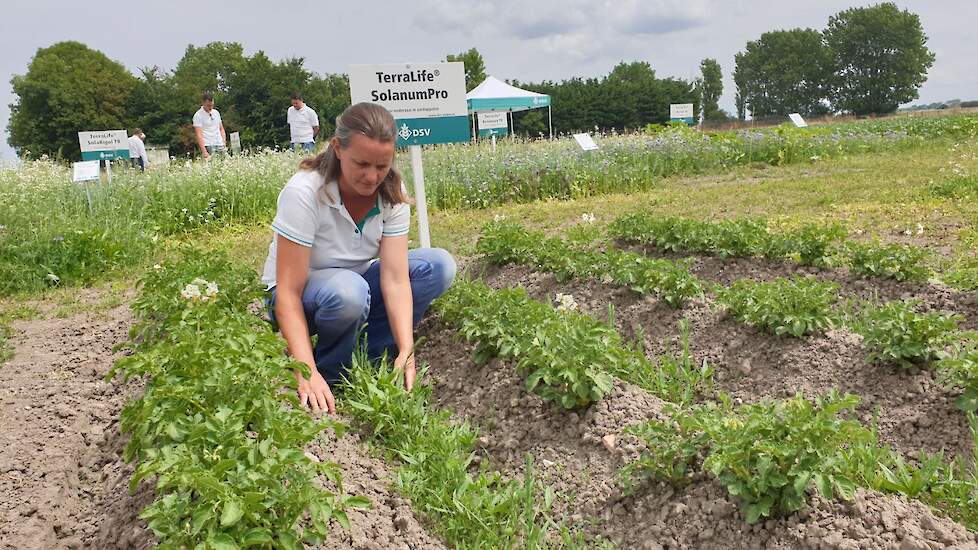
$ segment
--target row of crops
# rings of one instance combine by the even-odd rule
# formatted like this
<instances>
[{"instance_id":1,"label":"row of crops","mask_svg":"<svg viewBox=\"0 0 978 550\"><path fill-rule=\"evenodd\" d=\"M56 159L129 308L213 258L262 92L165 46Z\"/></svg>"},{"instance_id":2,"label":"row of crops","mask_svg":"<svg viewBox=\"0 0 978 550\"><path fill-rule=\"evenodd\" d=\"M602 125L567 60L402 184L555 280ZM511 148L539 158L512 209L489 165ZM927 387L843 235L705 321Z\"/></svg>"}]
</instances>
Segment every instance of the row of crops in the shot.
<instances>
[{"instance_id":1,"label":"row of crops","mask_svg":"<svg viewBox=\"0 0 978 550\"><path fill-rule=\"evenodd\" d=\"M146 393L124 406L120 427L131 436L123 457L136 465L130 489L154 482L155 500L140 513L162 548L200 548L220 550L243 548L296 549L324 543L331 528L350 527L346 509L371 505L366 498L344 493L340 466L311 458L304 450L316 437L341 437L350 427L338 419L312 419L296 400L293 369L309 370L283 354L285 343L263 319L248 311L262 291L255 273L220 256L188 250L181 259L156 266L139 280L140 295L132 305L138 319L131 332L130 354L116 362L108 377L147 377ZM449 413L429 408L431 388L421 383L410 393L404 391L402 376L385 362L377 366L358 354L353 363L350 383L342 389L340 405L356 429L384 452L395 467L392 477L398 491L411 500L415 510L429 518L434 531L456 547L538 547L547 539L569 548L583 546L582 538L547 513L554 497L534 476L531 462L522 479L507 479L485 467L475 468L473 449L478 433L471 425L451 421Z\"/></svg>"},{"instance_id":2,"label":"row of crops","mask_svg":"<svg viewBox=\"0 0 978 550\"><path fill-rule=\"evenodd\" d=\"M345 508L367 505L366 499L345 494L337 466L310 460L302 451L320 432L340 435L347 427L336 421L311 420L293 398L295 364L282 354L283 341L247 308L261 293L253 272L213 255L195 253L152 270L141 279L141 294L133 306L140 320L133 329L132 355L120 360L111 375L151 377L145 394L125 407L121 425L132 435L124 456L137 464L133 485L155 479L157 499L141 514L164 546L221 548L256 547L294 548L323 541L329 527L346 523ZM902 494L925 501L972 528L978 527L974 504L978 488L972 464L932 454L912 463L878 442L874 431L848 418L859 398L831 393L811 400L802 396L741 406L714 392L710 366L696 363L687 353L653 359L619 336L612 324L576 312L569 301L552 305L530 299L522 289L494 290L478 282L460 281L436 306L441 317L475 345L476 362L499 356L524 375L525 388L562 408L579 410L608 397L615 379L634 384L669 403L664 417L629 428L646 450L620 471L623 485L633 491L652 479L683 485L702 472L716 478L740 504L749 523L800 509L813 489L828 497L849 497L857 486ZM531 461L523 479L504 479L487 461L473 462L477 431L430 407L430 388L421 383L414 392L404 393L397 371L357 357L339 406L349 413L353 426L384 452L395 469L394 484L445 540L460 547L536 546L552 540L571 547L585 544L581 536L548 514L554 495L534 477ZM825 295L810 289L785 301L791 285L815 284L811 280L753 283L751 298L721 299L723 291L695 278L679 263L591 246L584 231L565 240L550 240L512 224L496 223L488 227L479 244L491 261L524 263L571 277L608 277L605 282L661 295L673 307L711 291L724 308L751 301L772 318L771 332L800 336L811 331L792 331L799 308L826 306ZM845 321L879 333L881 359L912 363L934 358L944 343L961 337L952 315L915 313L911 308L873 318L893 303L843 316ZM961 403L978 438L978 426L966 397L978 395L978 353L963 348L938 362L950 382L967 388ZM808 320L805 326L817 330L828 325Z\"/></svg>"},{"instance_id":3,"label":"row of crops","mask_svg":"<svg viewBox=\"0 0 978 550\"><path fill-rule=\"evenodd\" d=\"M925 501L974 529L978 524L973 505L978 493L974 464L923 453L914 463L879 443L875 431L849 418L859 403L858 396L830 393L810 399L802 396L738 406L722 394L714 396L711 369L692 360L688 354L651 360L617 335L614 325L579 313L558 295L556 307L530 299L522 288L494 290L479 282L460 282L438 304L439 315L475 345L476 362L492 356L510 360L524 377L525 389L570 410L589 406L609 395L613 377L632 383L670 403L664 418L634 426L627 431L642 440L646 451L620 471L624 486L635 489L652 480L684 485L701 472L716 478L740 504L749 523L799 510L813 488L827 497L850 498L856 487L902 494ZM897 302L866 306L844 317L849 327L861 332L875 359L908 366L941 356L937 366L949 384L966 389L959 403L968 417L973 437L978 437L978 423L974 415L977 356L969 335L956 330L956 315L940 313L918 314L909 303ZM564 241L548 239L511 224L495 223L486 229L479 246L490 262L521 263L547 271L560 265L563 275L605 273L605 282L633 287L626 277L605 270L613 263ZM807 335L811 330L794 330L805 309L819 312L803 324L814 331L836 322L826 309L828 294L804 286L818 283L804 279L718 288L718 306L733 309L745 303L768 316L768 331L790 337ZM666 272L681 267L657 261L654 265ZM636 271L654 270L637 257ZM943 354L950 344L956 353ZM663 296L672 295L673 288L663 290Z\"/></svg>"},{"instance_id":4,"label":"row of crops","mask_svg":"<svg viewBox=\"0 0 978 550\"><path fill-rule=\"evenodd\" d=\"M486 225L476 248L488 262L499 265L518 264L555 275L558 282L572 278L595 280L655 296L673 307L681 307L687 300L712 294L715 305L731 313L734 318L778 336L800 337L842 326L862 336L870 362L902 366L920 365L938 359L938 366L948 384L964 391L957 405L968 413L978 410L978 335L958 329L963 316L949 312L918 312L919 301L904 300L882 303L839 299L839 285L810 276L774 279L770 281L739 280L726 287L709 283L691 274L685 261L648 258L642 255L596 244L594 231L585 225L570 231L569 238L546 237L542 232L530 231L518 224L502 220ZM805 263L824 264L832 244L841 235L834 230L806 227L789 234L771 234L764 225L752 220L711 223L638 214L624 217L613 223L608 233L622 240L644 242L666 250L719 253L731 256L752 256L759 250L777 249L779 258L793 257ZM925 272L915 260L923 256L905 245L858 245L859 249L849 264L857 273L900 279L917 278Z\"/></svg>"},{"instance_id":5,"label":"row of crops","mask_svg":"<svg viewBox=\"0 0 978 550\"><path fill-rule=\"evenodd\" d=\"M67 165L43 159L0 169L0 295L37 291L59 284L88 284L115 268L137 264L155 256L161 240L236 224L265 223L273 216L278 192L294 171L299 159L294 153L265 151L210 163L176 162L145 174L119 169L112 184L100 183L89 188L71 183ZM716 172L754 163L779 165L860 153L909 149L925 146L929 140L968 140L978 135L978 116L966 115L924 119L904 118L799 129L787 128L705 134L678 127L655 132L601 137L602 150L582 154L572 140L503 143L496 152L483 144L434 147L426 153L428 204L437 209L473 209L514 202L570 198L654 188L663 176ZM966 177L961 181L939 182L941 197L952 199L974 195Z\"/></svg>"}]
</instances>

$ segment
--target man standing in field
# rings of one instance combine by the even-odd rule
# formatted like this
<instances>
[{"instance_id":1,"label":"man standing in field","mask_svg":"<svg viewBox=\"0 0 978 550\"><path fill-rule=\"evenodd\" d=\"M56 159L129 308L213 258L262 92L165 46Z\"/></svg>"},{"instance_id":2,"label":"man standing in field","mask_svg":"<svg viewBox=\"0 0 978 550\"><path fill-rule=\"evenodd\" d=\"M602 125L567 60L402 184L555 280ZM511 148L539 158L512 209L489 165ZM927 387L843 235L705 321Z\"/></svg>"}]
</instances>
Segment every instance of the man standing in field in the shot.
<instances>
[{"instance_id":1,"label":"man standing in field","mask_svg":"<svg viewBox=\"0 0 978 550\"><path fill-rule=\"evenodd\" d=\"M287 120L290 127L292 148L297 151L313 152L315 148L315 140L320 128L318 115L312 108L304 104L303 98L297 93L293 93L291 97L292 106L287 109Z\"/></svg>"},{"instance_id":2,"label":"man standing in field","mask_svg":"<svg viewBox=\"0 0 978 550\"><path fill-rule=\"evenodd\" d=\"M148 158L144 143L145 135L140 128L132 128L131 135L128 140L130 159L133 168L138 168L144 172L148 162Z\"/></svg>"},{"instance_id":3,"label":"man standing in field","mask_svg":"<svg viewBox=\"0 0 978 550\"><path fill-rule=\"evenodd\" d=\"M198 146L204 159L208 159L214 154L222 155L226 154L226 134L219 111L215 109L213 95L206 91L202 96L201 108L193 115L193 125Z\"/></svg>"}]
</instances>

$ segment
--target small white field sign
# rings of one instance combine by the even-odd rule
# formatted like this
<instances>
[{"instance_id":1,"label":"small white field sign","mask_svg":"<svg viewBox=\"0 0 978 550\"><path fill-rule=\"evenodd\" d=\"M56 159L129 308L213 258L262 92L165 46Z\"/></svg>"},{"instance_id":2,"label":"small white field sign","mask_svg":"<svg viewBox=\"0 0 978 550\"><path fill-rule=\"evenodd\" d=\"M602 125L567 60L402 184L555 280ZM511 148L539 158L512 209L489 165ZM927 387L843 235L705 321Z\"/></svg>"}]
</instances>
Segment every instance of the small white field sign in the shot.
<instances>
[{"instance_id":1,"label":"small white field sign","mask_svg":"<svg viewBox=\"0 0 978 550\"><path fill-rule=\"evenodd\" d=\"M88 181L99 180L100 178L100 167L101 161L97 160L74 162L73 165L73 176L72 181L76 183L80 183Z\"/></svg>"},{"instance_id":2,"label":"small white field sign","mask_svg":"<svg viewBox=\"0 0 978 550\"><path fill-rule=\"evenodd\" d=\"M799 113L792 113L788 115L790 119L796 127L801 128L809 126Z\"/></svg>"},{"instance_id":3,"label":"small white field sign","mask_svg":"<svg viewBox=\"0 0 978 550\"><path fill-rule=\"evenodd\" d=\"M587 133L581 133L579 134L573 134L574 138L583 151L597 150L599 147L594 141L592 137Z\"/></svg>"}]
</instances>

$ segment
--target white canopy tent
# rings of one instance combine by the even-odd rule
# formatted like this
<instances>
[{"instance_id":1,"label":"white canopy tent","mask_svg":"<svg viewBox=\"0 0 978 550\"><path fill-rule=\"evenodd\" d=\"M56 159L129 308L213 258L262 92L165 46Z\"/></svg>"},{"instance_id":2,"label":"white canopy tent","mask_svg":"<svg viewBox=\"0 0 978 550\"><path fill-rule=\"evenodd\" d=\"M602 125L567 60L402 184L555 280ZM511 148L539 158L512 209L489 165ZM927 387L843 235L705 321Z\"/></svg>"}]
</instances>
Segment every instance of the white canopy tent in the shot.
<instances>
[{"instance_id":1,"label":"white canopy tent","mask_svg":"<svg viewBox=\"0 0 978 550\"><path fill-rule=\"evenodd\" d=\"M479 112L500 111L509 113L510 125L512 127L512 113L531 109L548 107L548 123L551 139L553 138L552 119L550 96L515 87L492 76L488 76L482 83L466 94L469 114L473 116Z\"/></svg>"}]
</instances>

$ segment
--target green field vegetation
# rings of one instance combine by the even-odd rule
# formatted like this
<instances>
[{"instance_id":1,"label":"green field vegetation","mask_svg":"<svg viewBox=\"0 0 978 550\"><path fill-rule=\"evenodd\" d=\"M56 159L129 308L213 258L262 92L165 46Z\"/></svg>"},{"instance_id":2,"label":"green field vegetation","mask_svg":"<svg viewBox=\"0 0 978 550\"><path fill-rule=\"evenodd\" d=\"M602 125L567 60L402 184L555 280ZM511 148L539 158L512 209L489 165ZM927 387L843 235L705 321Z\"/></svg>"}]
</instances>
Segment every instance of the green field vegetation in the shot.
<instances>
[{"instance_id":1,"label":"green field vegetation","mask_svg":"<svg viewBox=\"0 0 978 550\"><path fill-rule=\"evenodd\" d=\"M270 539L319 542L331 517L345 524L343 509L366 503L344 493L335 467L306 460L300 450L326 426L342 433L342 424L314 422L295 409L295 399L272 389L293 385L281 339L246 309L260 293L254 270L265 258L276 195L299 157L283 153L264 153L220 163L181 165L144 176L124 173L95 192L90 213L84 188L68 183L66 169L43 161L0 173L0 192L12 207L0 222L0 295L0 355L9 320L77 313L89 307L73 284L106 284L94 312L116 306L134 274L141 274L132 350L114 369L123 376L152 376L147 392L123 411L122 427L132 435L125 457L136 463L136 478L159 476L158 495L141 514L162 542L189 546L247 539L259 544ZM836 313L832 287L804 279L710 287L690 276L683 264L619 250L606 231L628 215L670 217L668 249L821 265L845 257L847 266L868 276L921 279L912 260L918 250L928 272L959 288L973 289L978 208L959 182L978 173L978 142L968 119L930 119L913 133L890 121L856 123L897 133L898 138L870 138L865 148L811 155L686 166L667 178L658 173L635 189L613 187L616 171L579 193L549 192L448 208L433 191L433 243L464 257L480 253L495 263L524 263L568 279L589 279L658 296L674 306L705 293L746 321L781 335L803 336L841 323L865 336L873 361L935 368L945 385L965 391L957 403L977 431L978 362L973 335L959 331L954 313L917 313L913 302L896 302ZM622 479L633 486L652 478L682 485L701 472L724 485L751 522L797 510L813 492L845 497L860 486L924 501L975 530L978 526L974 460L924 455L913 461L881 445L872 429L850 419L858 399L834 394L734 405L714 392L711 367L688 354L688 327L681 326L684 354L653 359L616 332L612 310L607 321L576 312L572 296L554 295L555 304L533 301L523 290L495 290L460 280L435 309L477 346L477 360L500 356L525 376L525 388L565 409L578 409L608 397L617 379L631 382L670 403L665 419L632 430L645 443L641 458L622 469ZM389 366L369 367L360 358L354 383L342 397L358 429L396 467L396 488L437 525L436 532L458 547L584 543L548 515L553 499L527 462L525 478L505 479L486 462L473 466L474 428L429 405L430 387L405 395ZM433 188L470 187L448 183L458 146L433 149L427 159ZM330 480L337 492L313 489L317 478ZM839 130L820 129L801 135L812 141ZM562 143L522 145L562 152ZM647 140L654 134L611 139ZM56 204L48 216L39 204Z\"/></svg>"},{"instance_id":2,"label":"green field vegetation","mask_svg":"<svg viewBox=\"0 0 978 550\"><path fill-rule=\"evenodd\" d=\"M136 466L129 488L134 491L141 481L155 479L155 500L139 514L163 546L223 548L274 545L281 548L302 548L304 544L321 544L333 519L348 527L346 508L368 506L369 499L344 494L338 465L310 460L304 453L305 446L327 427L340 433L343 427L332 420L314 420L301 409L295 394L279 390L296 386L292 368L304 368L282 353L282 341L263 320L246 309L262 292L255 272L222 256L190 250L182 261L154 267L139 280L140 295L132 304L137 317L128 346L134 353L118 360L106 377L149 377L146 392L126 405L120 416L120 427L131 436L122 455ZM340 489L335 493L318 488L317 478L324 478Z\"/></svg>"},{"instance_id":3,"label":"green field vegetation","mask_svg":"<svg viewBox=\"0 0 978 550\"><path fill-rule=\"evenodd\" d=\"M684 128L667 128L623 136L599 136L601 151L582 154L570 140L501 143L494 155L488 144L434 147L425 153L426 177L435 241L457 252L470 252L476 228L498 215L511 214L546 229L583 212L593 212L602 223L638 208L705 219L758 214L786 226L828 221L843 223L851 233L868 232L884 238L926 240L939 237L941 246L957 244L959 231L978 219L978 208L967 194L934 192L943 182L954 182L978 172L975 150L978 115L942 117L902 117L799 129L783 127L762 130L700 134ZM243 236L259 228L264 231L274 212L276 195L295 168L298 157L290 153L263 152L214 163L178 163L145 175L117 169L113 183L93 185L90 210L85 186L70 183L68 168L49 161L28 162L0 173L0 296L40 291L53 286L91 284L118 268L151 264L171 240L195 240L212 233L230 231L233 240L261 240ZM975 284L973 264L963 260L948 263L960 284ZM406 158L398 163L408 172Z\"/></svg>"}]
</instances>

